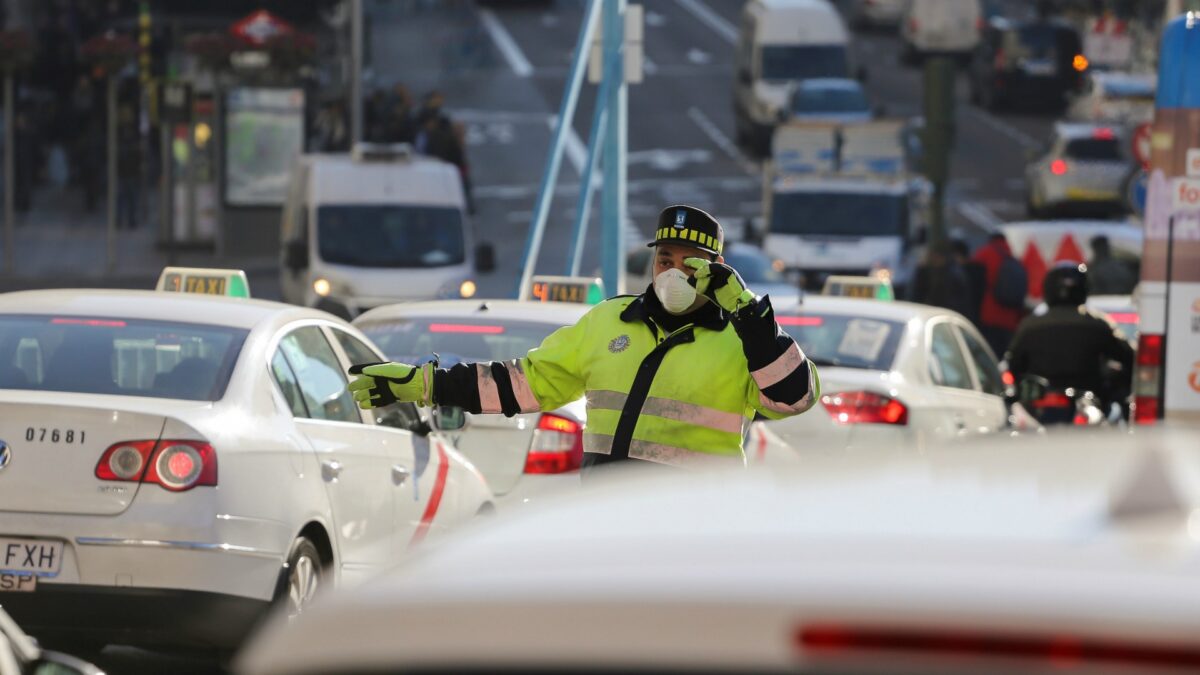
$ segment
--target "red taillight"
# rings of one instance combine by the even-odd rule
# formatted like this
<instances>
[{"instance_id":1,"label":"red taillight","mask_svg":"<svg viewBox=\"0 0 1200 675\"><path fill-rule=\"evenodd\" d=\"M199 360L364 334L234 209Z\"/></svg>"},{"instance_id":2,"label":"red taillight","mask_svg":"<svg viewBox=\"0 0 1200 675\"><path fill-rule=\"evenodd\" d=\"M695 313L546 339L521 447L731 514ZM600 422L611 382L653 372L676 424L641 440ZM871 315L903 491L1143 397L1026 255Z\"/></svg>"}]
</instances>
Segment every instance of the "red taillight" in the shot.
<instances>
[{"instance_id":1,"label":"red taillight","mask_svg":"<svg viewBox=\"0 0 1200 675\"><path fill-rule=\"evenodd\" d=\"M1162 417L1161 400L1162 369L1164 354L1163 334L1143 334L1139 336L1134 383L1134 402L1133 415L1135 422L1142 424L1153 423Z\"/></svg>"},{"instance_id":2,"label":"red taillight","mask_svg":"<svg viewBox=\"0 0 1200 675\"><path fill-rule=\"evenodd\" d=\"M1005 370L1001 375L1002 383L1007 387L1013 387L1015 384L1015 378L1011 371Z\"/></svg>"},{"instance_id":3,"label":"red taillight","mask_svg":"<svg viewBox=\"0 0 1200 675\"><path fill-rule=\"evenodd\" d=\"M1032 406L1036 409L1055 408L1065 408L1073 405L1072 400L1063 393L1055 391L1051 391L1032 402Z\"/></svg>"},{"instance_id":4,"label":"red taillight","mask_svg":"<svg viewBox=\"0 0 1200 675\"><path fill-rule=\"evenodd\" d=\"M127 325L125 321L119 320L91 319L75 318L53 318L50 324L59 325L79 325L97 327L124 327Z\"/></svg>"},{"instance_id":5,"label":"red taillight","mask_svg":"<svg viewBox=\"0 0 1200 675\"><path fill-rule=\"evenodd\" d=\"M183 491L198 486L217 486L217 460L215 450L208 443L186 440L167 440L159 442L151 440L122 442L112 445L104 452L95 470L96 477L102 480L155 483L170 491Z\"/></svg>"},{"instance_id":6,"label":"red taillight","mask_svg":"<svg viewBox=\"0 0 1200 675\"><path fill-rule=\"evenodd\" d=\"M1068 163L1064 160L1060 159L1056 159L1051 163L1050 168L1053 175L1060 176L1065 175L1069 169Z\"/></svg>"},{"instance_id":7,"label":"red taillight","mask_svg":"<svg viewBox=\"0 0 1200 675\"><path fill-rule=\"evenodd\" d=\"M866 391L853 391L822 395L821 403L837 424L879 424L906 425L908 420L908 411L906 406L899 401L888 396Z\"/></svg>"},{"instance_id":8,"label":"red taillight","mask_svg":"<svg viewBox=\"0 0 1200 675\"><path fill-rule=\"evenodd\" d=\"M1115 140L1115 134L1112 128L1106 127L1093 129L1093 138L1097 140Z\"/></svg>"},{"instance_id":9,"label":"red taillight","mask_svg":"<svg viewBox=\"0 0 1200 675\"><path fill-rule=\"evenodd\" d=\"M1200 666L1200 650L1187 646L1083 638L1072 635L1013 635L955 630L935 630L845 627L838 625L813 625L801 628L795 635L795 645L808 656L829 658L866 652L897 652L917 655L1022 659L1038 659L1053 665L1070 667L1086 663L1099 663L1189 667Z\"/></svg>"},{"instance_id":10,"label":"red taillight","mask_svg":"<svg viewBox=\"0 0 1200 675\"><path fill-rule=\"evenodd\" d=\"M583 426L574 420L546 412L540 418L529 449L524 469L525 474L557 474L578 470L582 464L583 446Z\"/></svg>"},{"instance_id":11,"label":"red taillight","mask_svg":"<svg viewBox=\"0 0 1200 675\"><path fill-rule=\"evenodd\" d=\"M433 323L429 327L429 332L434 333L456 333L479 334L501 334L505 332L505 326L491 325L457 324Z\"/></svg>"},{"instance_id":12,"label":"red taillight","mask_svg":"<svg viewBox=\"0 0 1200 675\"><path fill-rule=\"evenodd\" d=\"M779 325L784 326L816 327L823 325L823 318L818 316L777 316L776 320Z\"/></svg>"}]
</instances>

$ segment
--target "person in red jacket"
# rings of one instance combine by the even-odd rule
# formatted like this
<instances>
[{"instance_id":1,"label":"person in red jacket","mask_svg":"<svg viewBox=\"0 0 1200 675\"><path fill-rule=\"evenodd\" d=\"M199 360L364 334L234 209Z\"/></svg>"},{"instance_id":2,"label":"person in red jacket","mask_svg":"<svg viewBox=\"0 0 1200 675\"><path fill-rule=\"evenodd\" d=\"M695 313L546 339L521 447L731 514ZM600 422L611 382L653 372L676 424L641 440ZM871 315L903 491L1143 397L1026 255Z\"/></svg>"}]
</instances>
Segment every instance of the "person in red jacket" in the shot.
<instances>
[{"instance_id":1,"label":"person in red jacket","mask_svg":"<svg viewBox=\"0 0 1200 675\"><path fill-rule=\"evenodd\" d=\"M1007 258L1014 258L1011 250L1003 234L997 233L992 235L986 243L978 249L971 260L984 268L984 292L978 315L980 331L983 335L997 356L1004 355L1024 314L1024 308L1005 306L997 299L996 287L1002 263Z\"/></svg>"}]
</instances>

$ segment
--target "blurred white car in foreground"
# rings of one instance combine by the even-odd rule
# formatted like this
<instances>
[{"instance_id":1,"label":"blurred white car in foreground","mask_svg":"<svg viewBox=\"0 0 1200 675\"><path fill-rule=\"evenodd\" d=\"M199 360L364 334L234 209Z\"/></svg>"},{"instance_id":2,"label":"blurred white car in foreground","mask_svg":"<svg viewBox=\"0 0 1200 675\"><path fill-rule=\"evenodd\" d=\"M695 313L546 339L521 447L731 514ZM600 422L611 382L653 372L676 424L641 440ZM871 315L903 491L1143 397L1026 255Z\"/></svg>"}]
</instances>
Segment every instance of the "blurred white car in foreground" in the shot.
<instances>
[{"instance_id":1,"label":"blurred white car in foreground","mask_svg":"<svg viewBox=\"0 0 1200 675\"><path fill-rule=\"evenodd\" d=\"M142 291L63 290L10 293L0 296L0 595L0 604L32 635L95 647L110 644L180 645L224 649L236 647L273 602L299 613L319 586L354 581L403 558L414 544L491 508L492 497L479 473L438 433L431 434L413 406L392 406L382 420L358 409L346 388L349 364L382 358L357 328L324 312L253 299ZM206 288L228 285L220 275L202 275Z\"/></svg>"},{"instance_id":2,"label":"blurred white car in foreground","mask_svg":"<svg viewBox=\"0 0 1200 675\"><path fill-rule=\"evenodd\" d=\"M497 300L475 301L465 300L396 304L377 308L360 316L354 323L394 361L422 364L437 353L444 368L458 363L500 361L523 357L557 329L577 322L592 306L580 303ZM578 486L587 408L582 399L557 410L515 415L467 415L466 427L452 434L456 447L478 467L501 504L524 502L545 491Z\"/></svg>"},{"instance_id":3,"label":"blurred white car in foreground","mask_svg":"<svg viewBox=\"0 0 1200 675\"><path fill-rule=\"evenodd\" d=\"M277 621L240 656L242 675L309 675L405 672L711 673L715 672L886 673L1071 673L1194 672L1200 665L1200 541L1196 538L1200 475L1192 432L993 442L995 447L975 448L959 444L918 457L879 453L871 457L810 458L794 473L773 471L689 477L678 482L663 474L617 475L552 508L522 511L459 538L364 586L324 599L291 623Z\"/></svg>"},{"instance_id":4,"label":"blurred white car in foreground","mask_svg":"<svg viewBox=\"0 0 1200 675\"><path fill-rule=\"evenodd\" d=\"M104 675L103 671L93 665L68 655L42 650L33 639L23 633L4 611L0 608L0 675Z\"/></svg>"},{"instance_id":5,"label":"blurred white car in foreground","mask_svg":"<svg viewBox=\"0 0 1200 675\"><path fill-rule=\"evenodd\" d=\"M955 312L925 305L843 297L806 296L799 305L776 308L776 320L818 368L822 391L819 405L803 415L766 423L770 430L798 452L831 452L887 447L899 451L924 449L931 441L999 432L1007 426L1008 416L1001 373L996 358L973 324ZM753 461L757 454L748 446L747 456Z\"/></svg>"}]
</instances>

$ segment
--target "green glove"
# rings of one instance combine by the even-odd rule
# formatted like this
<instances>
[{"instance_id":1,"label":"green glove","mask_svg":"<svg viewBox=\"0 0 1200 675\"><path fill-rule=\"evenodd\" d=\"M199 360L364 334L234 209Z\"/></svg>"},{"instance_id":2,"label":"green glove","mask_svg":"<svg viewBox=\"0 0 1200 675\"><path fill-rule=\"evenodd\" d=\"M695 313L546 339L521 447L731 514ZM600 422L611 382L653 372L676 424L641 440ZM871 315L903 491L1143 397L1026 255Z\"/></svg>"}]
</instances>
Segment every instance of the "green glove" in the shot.
<instances>
[{"instance_id":1,"label":"green glove","mask_svg":"<svg viewBox=\"0 0 1200 675\"><path fill-rule=\"evenodd\" d=\"M429 406L432 402L433 376L437 365L434 361L419 366L390 362L355 365L348 370L350 374L356 376L349 384L349 389L360 408L367 409L385 406L397 402L411 402L423 406Z\"/></svg>"},{"instance_id":2,"label":"green glove","mask_svg":"<svg viewBox=\"0 0 1200 675\"><path fill-rule=\"evenodd\" d=\"M756 298L755 294L747 288L745 283L737 272L728 265L699 258L689 258L684 261L687 266L696 270L690 281L700 294L705 296L729 313L734 314L754 302Z\"/></svg>"}]
</instances>

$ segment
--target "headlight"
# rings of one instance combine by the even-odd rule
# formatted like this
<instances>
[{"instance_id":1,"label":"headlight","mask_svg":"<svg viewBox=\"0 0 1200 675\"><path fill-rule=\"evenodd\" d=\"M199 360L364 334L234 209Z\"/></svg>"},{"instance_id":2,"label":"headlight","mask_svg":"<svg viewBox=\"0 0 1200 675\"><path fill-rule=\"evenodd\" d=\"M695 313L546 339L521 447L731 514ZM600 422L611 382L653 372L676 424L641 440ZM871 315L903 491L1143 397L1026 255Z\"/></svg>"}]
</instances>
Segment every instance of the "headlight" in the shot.
<instances>
[{"instance_id":1,"label":"headlight","mask_svg":"<svg viewBox=\"0 0 1200 675\"><path fill-rule=\"evenodd\" d=\"M313 289L316 294L321 297L328 297L332 290L332 286L329 280L323 277L319 277L313 281Z\"/></svg>"},{"instance_id":2,"label":"headlight","mask_svg":"<svg viewBox=\"0 0 1200 675\"><path fill-rule=\"evenodd\" d=\"M477 293L477 286L473 280L468 279L463 281L460 285L459 289L459 293L462 298L471 298Z\"/></svg>"}]
</instances>

